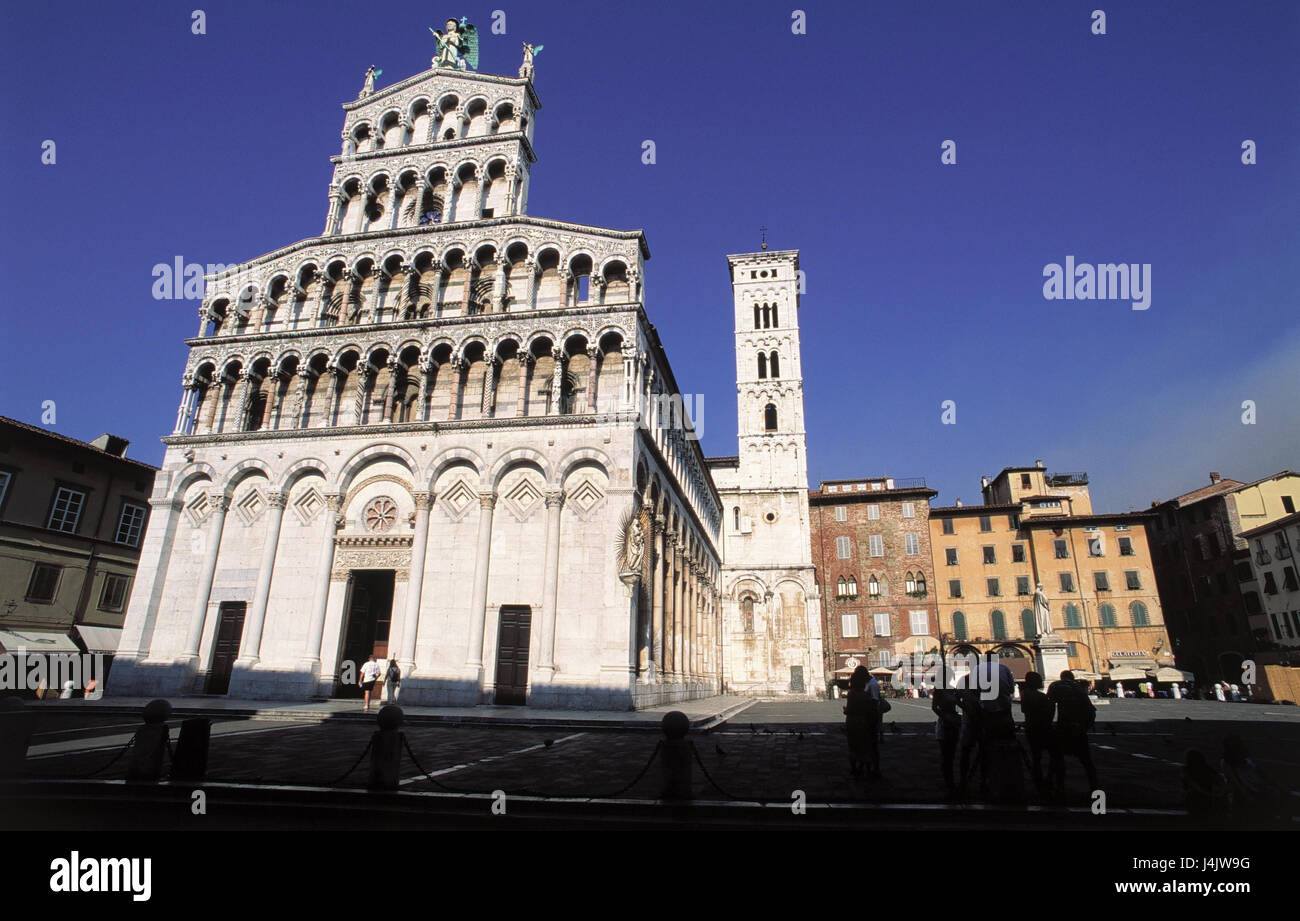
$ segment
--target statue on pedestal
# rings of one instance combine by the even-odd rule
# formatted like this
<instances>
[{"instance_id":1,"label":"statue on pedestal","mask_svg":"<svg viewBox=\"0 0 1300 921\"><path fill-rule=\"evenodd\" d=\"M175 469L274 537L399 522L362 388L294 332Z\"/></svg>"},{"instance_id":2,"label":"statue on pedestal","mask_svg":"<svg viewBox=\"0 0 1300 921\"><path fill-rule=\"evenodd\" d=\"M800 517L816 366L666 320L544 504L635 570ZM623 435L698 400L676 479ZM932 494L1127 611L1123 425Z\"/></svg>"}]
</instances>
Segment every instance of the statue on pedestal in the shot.
<instances>
[{"instance_id":1,"label":"statue on pedestal","mask_svg":"<svg viewBox=\"0 0 1300 921\"><path fill-rule=\"evenodd\" d=\"M1041 582L1036 585L1034 597L1034 610L1038 637L1053 635L1049 606Z\"/></svg>"},{"instance_id":2,"label":"statue on pedestal","mask_svg":"<svg viewBox=\"0 0 1300 921\"><path fill-rule=\"evenodd\" d=\"M464 16L458 21L452 17L445 21L446 33L430 28L437 42L437 48L432 63L435 68L449 68L461 70L468 68L477 70L479 54L477 30Z\"/></svg>"},{"instance_id":3,"label":"statue on pedestal","mask_svg":"<svg viewBox=\"0 0 1300 921\"><path fill-rule=\"evenodd\" d=\"M540 53L545 46L523 42L523 61L519 70L519 77L531 80L534 75L534 61L535 55Z\"/></svg>"}]
</instances>

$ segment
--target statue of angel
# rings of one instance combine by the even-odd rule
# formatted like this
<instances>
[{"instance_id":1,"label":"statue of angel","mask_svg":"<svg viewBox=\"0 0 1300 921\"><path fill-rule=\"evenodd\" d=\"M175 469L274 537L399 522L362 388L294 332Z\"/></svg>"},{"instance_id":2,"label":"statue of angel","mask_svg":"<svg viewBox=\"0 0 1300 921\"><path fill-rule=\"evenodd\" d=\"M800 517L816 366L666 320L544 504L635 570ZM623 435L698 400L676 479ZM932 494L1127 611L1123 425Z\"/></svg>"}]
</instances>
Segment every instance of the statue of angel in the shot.
<instances>
[{"instance_id":1,"label":"statue of angel","mask_svg":"<svg viewBox=\"0 0 1300 921\"><path fill-rule=\"evenodd\" d=\"M452 17L445 21L445 32L430 28L437 42L437 49L432 63L435 68L449 68L463 70L467 68L478 70L479 52L477 30L464 16L458 21Z\"/></svg>"},{"instance_id":2,"label":"statue of angel","mask_svg":"<svg viewBox=\"0 0 1300 921\"><path fill-rule=\"evenodd\" d=\"M540 53L544 47L543 45L534 45L528 42L523 42L523 61L519 70L519 77L531 80L534 75L534 61L535 55Z\"/></svg>"}]
</instances>

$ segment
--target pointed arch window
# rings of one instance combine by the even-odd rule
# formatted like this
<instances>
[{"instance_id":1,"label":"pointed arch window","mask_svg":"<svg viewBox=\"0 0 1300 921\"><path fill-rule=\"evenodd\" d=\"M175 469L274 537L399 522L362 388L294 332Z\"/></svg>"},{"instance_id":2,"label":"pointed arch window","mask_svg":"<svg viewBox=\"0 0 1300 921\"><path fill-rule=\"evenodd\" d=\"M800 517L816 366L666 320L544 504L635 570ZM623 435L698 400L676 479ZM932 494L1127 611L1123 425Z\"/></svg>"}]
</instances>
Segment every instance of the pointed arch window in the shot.
<instances>
[{"instance_id":1,"label":"pointed arch window","mask_svg":"<svg viewBox=\"0 0 1300 921\"><path fill-rule=\"evenodd\" d=\"M880 593L878 580L873 573L870 578L868 584L868 589L870 597L874 598L878 597Z\"/></svg>"},{"instance_id":2,"label":"pointed arch window","mask_svg":"<svg viewBox=\"0 0 1300 921\"><path fill-rule=\"evenodd\" d=\"M914 574L910 571L908 571L905 576L906 584L906 590L908 594L914 594L917 589Z\"/></svg>"},{"instance_id":3,"label":"pointed arch window","mask_svg":"<svg viewBox=\"0 0 1300 921\"><path fill-rule=\"evenodd\" d=\"M847 594L851 597L856 597L858 593L858 587L855 577L850 576L847 580Z\"/></svg>"},{"instance_id":4,"label":"pointed arch window","mask_svg":"<svg viewBox=\"0 0 1300 921\"><path fill-rule=\"evenodd\" d=\"M764 410L764 426L766 431L774 431L778 428L777 414L777 410L774 404L768 403Z\"/></svg>"},{"instance_id":5,"label":"pointed arch window","mask_svg":"<svg viewBox=\"0 0 1300 921\"><path fill-rule=\"evenodd\" d=\"M768 377L768 368L767 357L765 353L759 352L757 357L758 377L761 379Z\"/></svg>"},{"instance_id":6,"label":"pointed arch window","mask_svg":"<svg viewBox=\"0 0 1300 921\"><path fill-rule=\"evenodd\" d=\"M925 577L923 573L918 571L916 575L916 594L919 596L923 596L927 594L927 585Z\"/></svg>"},{"instance_id":7,"label":"pointed arch window","mask_svg":"<svg viewBox=\"0 0 1300 921\"><path fill-rule=\"evenodd\" d=\"M842 577L837 580L837 597L843 598L848 594L847 589L847 581Z\"/></svg>"},{"instance_id":8,"label":"pointed arch window","mask_svg":"<svg viewBox=\"0 0 1300 921\"><path fill-rule=\"evenodd\" d=\"M770 354L769 363L770 373L771 377L776 378L780 376L779 365L779 358L777 350L773 350Z\"/></svg>"}]
</instances>

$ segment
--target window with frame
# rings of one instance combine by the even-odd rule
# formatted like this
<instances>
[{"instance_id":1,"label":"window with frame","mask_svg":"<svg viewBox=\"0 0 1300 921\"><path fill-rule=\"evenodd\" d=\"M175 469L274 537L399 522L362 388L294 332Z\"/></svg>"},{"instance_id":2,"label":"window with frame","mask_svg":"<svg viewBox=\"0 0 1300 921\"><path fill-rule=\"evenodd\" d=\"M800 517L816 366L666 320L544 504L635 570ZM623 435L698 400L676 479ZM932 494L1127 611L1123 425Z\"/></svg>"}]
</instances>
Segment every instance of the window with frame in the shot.
<instances>
[{"instance_id":1,"label":"window with frame","mask_svg":"<svg viewBox=\"0 0 1300 921\"><path fill-rule=\"evenodd\" d=\"M116 543L132 547L138 547L141 538L146 514L145 507L130 503L124 503L121 512L114 540Z\"/></svg>"},{"instance_id":2,"label":"window with frame","mask_svg":"<svg viewBox=\"0 0 1300 921\"><path fill-rule=\"evenodd\" d=\"M58 487L47 525L49 529L66 533L75 533L84 504L85 498L84 492L66 487Z\"/></svg>"},{"instance_id":3,"label":"window with frame","mask_svg":"<svg viewBox=\"0 0 1300 921\"><path fill-rule=\"evenodd\" d=\"M910 502L903 502L901 513L903 518L915 518L914 503Z\"/></svg>"},{"instance_id":4,"label":"window with frame","mask_svg":"<svg viewBox=\"0 0 1300 921\"><path fill-rule=\"evenodd\" d=\"M10 483L12 479L12 475L8 471L0 470L0 507L2 507Z\"/></svg>"},{"instance_id":5,"label":"window with frame","mask_svg":"<svg viewBox=\"0 0 1300 921\"><path fill-rule=\"evenodd\" d=\"M851 575L847 580L847 588L848 596L852 597L856 597L858 593L858 588L856 578Z\"/></svg>"},{"instance_id":6,"label":"window with frame","mask_svg":"<svg viewBox=\"0 0 1300 921\"><path fill-rule=\"evenodd\" d=\"M834 506L834 520L838 522L843 522L847 521L847 506Z\"/></svg>"},{"instance_id":7,"label":"window with frame","mask_svg":"<svg viewBox=\"0 0 1300 921\"><path fill-rule=\"evenodd\" d=\"M868 585L869 592L869 596L874 598L879 596L880 592L880 588L878 580L873 574L870 578Z\"/></svg>"},{"instance_id":8,"label":"window with frame","mask_svg":"<svg viewBox=\"0 0 1300 921\"><path fill-rule=\"evenodd\" d=\"M1119 537L1117 540L1120 556L1130 556L1134 555L1132 543L1132 539L1128 537Z\"/></svg>"},{"instance_id":9,"label":"window with frame","mask_svg":"<svg viewBox=\"0 0 1300 921\"><path fill-rule=\"evenodd\" d=\"M1074 588L1073 577L1072 573L1065 572L1059 574L1060 588L1061 592L1074 592Z\"/></svg>"},{"instance_id":10,"label":"window with frame","mask_svg":"<svg viewBox=\"0 0 1300 921\"><path fill-rule=\"evenodd\" d=\"M986 580L987 593L989 597L1001 597L999 578L990 578Z\"/></svg>"},{"instance_id":11,"label":"window with frame","mask_svg":"<svg viewBox=\"0 0 1300 921\"><path fill-rule=\"evenodd\" d=\"M995 547L991 546L982 546L983 564L990 565L996 564L996 554Z\"/></svg>"},{"instance_id":12,"label":"window with frame","mask_svg":"<svg viewBox=\"0 0 1300 921\"><path fill-rule=\"evenodd\" d=\"M871 503L867 505L867 516L869 520L880 520L880 506L876 503Z\"/></svg>"},{"instance_id":13,"label":"window with frame","mask_svg":"<svg viewBox=\"0 0 1300 921\"><path fill-rule=\"evenodd\" d=\"M846 559L850 558L850 538L846 536L836 537L836 550L837 558L842 559Z\"/></svg>"},{"instance_id":14,"label":"window with frame","mask_svg":"<svg viewBox=\"0 0 1300 921\"><path fill-rule=\"evenodd\" d=\"M1102 627L1107 628L1113 628L1117 626L1117 619L1114 607L1109 604L1102 604L1099 608L1099 620Z\"/></svg>"},{"instance_id":15,"label":"window with frame","mask_svg":"<svg viewBox=\"0 0 1300 921\"><path fill-rule=\"evenodd\" d=\"M859 637L859 619L856 613L841 615L841 636L845 638L855 638Z\"/></svg>"},{"instance_id":16,"label":"window with frame","mask_svg":"<svg viewBox=\"0 0 1300 921\"><path fill-rule=\"evenodd\" d=\"M1031 609L1026 608L1021 611L1021 625L1022 637L1027 638L1032 638L1037 636L1037 624L1035 614Z\"/></svg>"},{"instance_id":17,"label":"window with frame","mask_svg":"<svg viewBox=\"0 0 1300 921\"><path fill-rule=\"evenodd\" d=\"M1133 626L1137 626L1142 627L1150 625L1149 616L1145 605L1139 601L1134 601L1130 606L1130 610Z\"/></svg>"},{"instance_id":18,"label":"window with frame","mask_svg":"<svg viewBox=\"0 0 1300 921\"><path fill-rule=\"evenodd\" d=\"M1054 547L1055 558L1060 559L1069 559L1068 542L1063 539L1058 539L1053 541Z\"/></svg>"},{"instance_id":19,"label":"window with frame","mask_svg":"<svg viewBox=\"0 0 1300 921\"><path fill-rule=\"evenodd\" d=\"M1003 640L1007 639L1007 632L1004 612L995 609L991 614L991 623L994 640Z\"/></svg>"},{"instance_id":20,"label":"window with frame","mask_svg":"<svg viewBox=\"0 0 1300 921\"><path fill-rule=\"evenodd\" d=\"M1142 586L1138 570L1129 570L1124 572L1127 590L1140 590Z\"/></svg>"},{"instance_id":21,"label":"window with frame","mask_svg":"<svg viewBox=\"0 0 1300 921\"><path fill-rule=\"evenodd\" d=\"M1090 557L1104 557L1104 545L1103 538L1100 534L1088 536L1087 544Z\"/></svg>"},{"instance_id":22,"label":"window with frame","mask_svg":"<svg viewBox=\"0 0 1300 921\"><path fill-rule=\"evenodd\" d=\"M1010 513L1008 516L1009 529L1014 530L1018 530L1020 527L1020 515L1017 513Z\"/></svg>"},{"instance_id":23,"label":"window with frame","mask_svg":"<svg viewBox=\"0 0 1300 921\"><path fill-rule=\"evenodd\" d=\"M1078 657L1078 648L1076 642L1067 642L1067 655L1071 657Z\"/></svg>"},{"instance_id":24,"label":"window with frame","mask_svg":"<svg viewBox=\"0 0 1300 921\"><path fill-rule=\"evenodd\" d=\"M909 594L915 594L916 590L916 581L913 573L909 571L905 576L905 580L906 592Z\"/></svg>"},{"instance_id":25,"label":"window with frame","mask_svg":"<svg viewBox=\"0 0 1300 921\"><path fill-rule=\"evenodd\" d=\"M961 580L949 580L949 593L951 598L961 598L962 596Z\"/></svg>"},{"instance_id":26,"label":"window with frame","mask_svg":"<svg viewBox=\"0 0 1300 921\"><path fill-rule=\"evenodd\" d=\"M1026 596L1031 594L1028 576L1016 576L1017 596Z\"/></svg>"},{"instance_id":27,"label":"window with frame","mask_svg":"<svg viewBox=\"0 0 1300 921\"><path fill-rule=\"evenodd\" d=\"M911 634L915 636L929 635L928 610L911 610L909 614Z\"/></svg>"},{"instance_id":28,"label":"window with frame","mask_svg":"<svg viewBox=\"0 0 1300 921\"><path fill-rule=\"evenodd\" d=\"M1278 591L1273 571L1265 571L1264 576L1264 585L1263 589L1266 595L1276 595Z\"/></svg>"},{"instance_id":29,"label":"window with frame","mask_svg":"<svg viewBox=\"0 0 1300 921\"><path fill-rule=\"evenodd\" d=\"M1073 604L1066 604L1064 607L1064 615L1065 627L1070 628L1082 628L1082 621L1079 608Z\"/></svg>"},{"instance_id":30,"label":"window with frame","mask_svg":"<svg viewBox=\"0 0 1300 921\"><path fill-rule=\"evenodd\" d=\"M869 535L869 549L871 557L883 557L883 536L878 534Z\"/></svg>"},{"instance_id":31,"label":"window with frame","mask_svg":"<svg viewBox=\"0 0 1300 921\"><path fill-rule=\"evenodd\" d=\"M905 554L908 556L915 556L920 554L919 543L919 536L915 533L907 533L904 540L905 544Z\"/></svg>"},{"instance_id":32,"label":"window with frame","mask_svg":"<svg viewBox=\"0 0 1300 921\"><path fill-rule=\"evenodd\" d=\"M113 573L107 573L104 579L97 609L110 612L120 612L125 608L130 584L130 577L125 575Z\"/></svg>"},{"instance_id":33,"label":"window with frame","mask_svg":"<svg viewBox=\"0 0 1300 921\"><path fill-rule=\"evenodd\" d=\"M1026 561L1024 544L1012 544L1012 563L1023 563Z\"/></svg>"},{"instance_id":34,"label":"window with frame","mask_svg":"<svg viewBox=\"0 0 1300 921\"><path fill-rule=\"evenodd\" d=\"M1094 582L1095 590L1099 592L1106 592L1110 590L1108 579L1108 573L1104 571L1094 572Z\"/></svg>"},{"instance_id":35,"label":"window with frame","mask_svg":"<svg viewBox=\"0 0 1300 921\"><path fill-rule=\"evenodd\" d=\"M1297 575L1295 569L1290 566L1285 566L1283 571L1284 581L1284 587L1289 591L1296 591L1298 587L1297 582Z\"/></svg>"},{"instance_id":36,"label":"window with frame","mask_svg":"<svg viewBox=\"0 0 1300 921\"><path fill-rule=\"evenodd\" d=\"M954 522L952 518L945 517L941 519L942 525L942 533L946 535L951 535L955 533Z\"/></svg>"},{"instance_id":37,"label":"window with frame","mask_svg":"<svg viewBox=\"0 0 1300 921\"><path fill-rule=\"evenodd\" d=\"M992 531L991 516L979 516L979 527L981 532L988 532Z\"/></svg>"},{"instance_id":38,"label":"window with frame","mask_svg":"<svg viewBox=\"0 0 1300 921\"><path fill-rule=\"evenodd\" d=\"M950 566L954 566L958 565L958 552L957 548L946 548L945 553L946 565Z\"/></svg>"},{"instance_id":39,"label":"window with frame","mask_svg":"<svg viewBox=\"0 0 1300 921\"><path fill-rule=\"evenodd\" d=\"M52 603L56 597L62 566L50 564L35 564L29 580L25 600L32 603L45 604Z\"/></svg>"},{"instance_id":40,"label":"window with frame","mask_svg":"<svg viewBox=\"0 0 1300 921\"><path fill-rule=\"evenodd\" d=\"M875 636L887 636L891 635L890 616L888 612L874 612L873 617L873 628Z\"/></svg>"}]
</instances>

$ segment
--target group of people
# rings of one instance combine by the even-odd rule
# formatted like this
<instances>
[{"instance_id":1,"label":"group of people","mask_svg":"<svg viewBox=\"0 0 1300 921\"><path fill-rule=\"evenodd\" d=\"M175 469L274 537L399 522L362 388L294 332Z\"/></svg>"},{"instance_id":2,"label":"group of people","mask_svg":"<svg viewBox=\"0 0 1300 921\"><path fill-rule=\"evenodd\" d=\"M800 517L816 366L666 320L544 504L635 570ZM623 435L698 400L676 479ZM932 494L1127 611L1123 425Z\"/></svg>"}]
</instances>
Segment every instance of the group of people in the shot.
<instances>
[{"instance_id":1,"label":"group of people","mask_svg":"<svg viewBox=\"0 0 1300 921\"><path fill-rule=\"evenodd\" d=\"M1027 674L1019 701L1031 757L1027 758L1016 738L1017 727L1013 707L1017 694L1016 682L1005 664L984 662L950 689L942 682L931 693L931 708L937 718L936 733L944 782L951 797L964 798L972 781L978 778L981 794L999 799L1020 799L1023 795L1022 769L1028 765L1039 788L1059 796L1064 794L1065 756L1077 757L1085 770L1091 790L1099 786L1087 738L1097 712L1084 686L1066 670L1045 694L1043 677L1034 671ZM856 778L880 778L879 745L881 722L889 701L881 699L879 682L861 665L852 673L845 709L851 774ZM1046 753L1049 773L1044 776L1043 761Z\"/></svg>"},{"instance_id":2,"label":"group of people","mask_svg":"<svg viewBox=\"0 0 1300 921\"><path fill-rule=\"evenodd\" d=\"M375 656L371 655L360 669L359 683L363 693L363 712L369 712L373 696L377 698L384 695L388 703L396 703L400 690L401 671L395 658L387 659L387 669L382 669ZM375 694L376 684L380 684L380 695ZM381 674L385 677L383 683L378 682Z\"/></svg>"}]
</instances>

